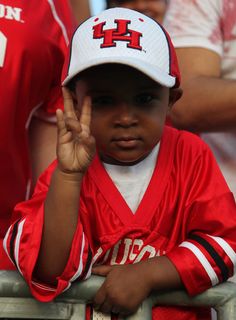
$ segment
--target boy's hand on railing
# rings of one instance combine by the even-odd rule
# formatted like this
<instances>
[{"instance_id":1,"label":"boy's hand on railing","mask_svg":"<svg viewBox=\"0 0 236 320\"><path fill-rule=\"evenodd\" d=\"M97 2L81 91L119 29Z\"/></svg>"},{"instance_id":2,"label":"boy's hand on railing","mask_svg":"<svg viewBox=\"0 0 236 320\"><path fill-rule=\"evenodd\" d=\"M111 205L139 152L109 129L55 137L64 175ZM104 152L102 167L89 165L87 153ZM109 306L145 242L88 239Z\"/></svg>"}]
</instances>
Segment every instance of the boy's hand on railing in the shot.
<instances>
[{"instance_id":1,"label":"boy's hand on railing","mask_svg":"<svg viewBox=\"0 0 236 320\"><path fill-rule=\"evenodd\" d=\"M93 274L107 277L103 284L94 297L94 307L95 309L104 313L115 313L124 316L134 313L143 301L150 293L152 289L152 279L147 267L146 269L146 260L135 264L114 266L98 266L93 268Z\"/></svg>"},{"instance_id":2,"label":"boy's hand on railing","mask_svg":"<svg viewBox=\"0 0 236 320\"><path fill-rule=\"evenodd\" d=\"M95 138L90 134L91 112L91 102L89 97L85 97L79 116L77 111L75 110L73 97L68 89L63 88L64 106L64 114L62 110L58 109L56 113L57 117L58 136L57 143L57 150L58 166L61 171L68 173L84 173L90 164L95 153Z\"/></svg>"}]
</instances>

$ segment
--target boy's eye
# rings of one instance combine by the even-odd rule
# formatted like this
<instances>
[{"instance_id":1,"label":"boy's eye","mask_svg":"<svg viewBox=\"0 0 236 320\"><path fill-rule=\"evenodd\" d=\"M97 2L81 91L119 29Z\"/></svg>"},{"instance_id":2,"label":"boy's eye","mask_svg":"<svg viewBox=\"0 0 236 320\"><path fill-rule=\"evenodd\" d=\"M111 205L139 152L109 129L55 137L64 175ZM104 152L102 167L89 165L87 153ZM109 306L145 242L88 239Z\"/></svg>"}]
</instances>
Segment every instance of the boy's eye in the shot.
<instances>
[{"instance_id":1,"label":"boy's eye","mask_svg":"<svg viewBox=\"0 0 236 320\"><path fill-rule=\"evenodd\" d=\"M92 98L92 104L95 105L102 105L106 106L107 105L111 105L112 103L112 98L108 96L99 96L101 97L96 97Z\"/></svg>"},{"instance_id":2,"label":"boy's eye","mask_svg":"<svg viewBox=\"0 0 236 320\"><path fill-rule=\"evenodd\" d=\"M152 102L154 98L152 94L148 93L144 93L137 95L135 98L136 105L137 104L139 105L151 103Z\"/></svg>"}]
</instances>

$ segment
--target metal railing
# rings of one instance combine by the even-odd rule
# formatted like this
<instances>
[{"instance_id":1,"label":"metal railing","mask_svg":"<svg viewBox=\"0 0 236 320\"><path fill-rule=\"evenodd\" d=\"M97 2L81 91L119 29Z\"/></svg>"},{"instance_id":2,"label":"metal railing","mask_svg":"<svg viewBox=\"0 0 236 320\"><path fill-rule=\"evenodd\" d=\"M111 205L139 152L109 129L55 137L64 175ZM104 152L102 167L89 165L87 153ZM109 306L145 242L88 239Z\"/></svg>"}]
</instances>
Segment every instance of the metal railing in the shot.
<instances>
[{"instance_id":1,"label":"metal railing","mask_svg":"<svg viewBox=\"0 0 236 320\"><path fill-rule=\"evenodd\" d=\"M41 303L33 299L25 282L17 272L13 271L0 271L0 318L49 319L60 319L81 320L85 319L85 304L93 299L95 293L104 281L104 277L92 276L90 279L80 283L73 284L70 289L58 297L54 302L46 303ZM218 320L236 320L236 284L231 282L226 282L208 290L201 294L192 298L182 291L177 291L158 294L153 294L144 301L138 310L134 315L124 318L124 320L151 320L151 312L152 306L157 305L165 306L167 305L176 306L213 307L216 311Z\"/></svg>"}]
</instances>

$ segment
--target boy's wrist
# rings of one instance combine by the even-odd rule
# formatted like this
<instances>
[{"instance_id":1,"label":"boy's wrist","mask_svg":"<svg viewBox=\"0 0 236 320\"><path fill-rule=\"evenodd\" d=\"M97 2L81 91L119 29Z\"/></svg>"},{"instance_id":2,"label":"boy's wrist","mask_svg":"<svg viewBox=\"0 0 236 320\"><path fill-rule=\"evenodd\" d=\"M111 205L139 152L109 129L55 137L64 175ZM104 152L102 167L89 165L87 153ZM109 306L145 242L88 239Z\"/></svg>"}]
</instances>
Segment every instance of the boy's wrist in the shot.
<instances>
[{"instance_id":1,"label":"boy's wrist","mask_svg":"<svg viewBox=\"0 0 236 320\"><path fill-rule=\"evenodd\" d=\"M150 285L151 283L151 289L152 291L159 290L169 290L183 288L183 284L176 269L169 259L165 256L160 256L162 257L157 257L151 258L146 260L148 265L147 267L148 279Z\"/></svg>"},{"instance_id":2,"label":"boy's wrist","mask_svg":"<svg viewBox=\"0 0 236 320\"><path fill-rule=\"evenodd\" d=\"M71 172L63 170L58 166L57 167L55 171L55 174L61 179L67 182L81 182L82 179L85 173L86 172Z\"/></svg>"}]
</instances>

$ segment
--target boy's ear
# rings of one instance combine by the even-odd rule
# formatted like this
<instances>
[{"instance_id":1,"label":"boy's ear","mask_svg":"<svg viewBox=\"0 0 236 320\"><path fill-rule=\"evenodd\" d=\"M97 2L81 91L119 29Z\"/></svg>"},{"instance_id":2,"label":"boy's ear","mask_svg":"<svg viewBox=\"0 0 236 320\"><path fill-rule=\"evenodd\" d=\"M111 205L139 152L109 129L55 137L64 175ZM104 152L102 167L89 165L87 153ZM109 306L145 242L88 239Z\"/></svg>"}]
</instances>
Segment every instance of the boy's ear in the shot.
<instances>
[{"instance_id":1,"label":"boy's ear","mask_svg":"<svg viewBox=\"0 0 236 320\"><path fill-rule=\"evenodd\" d=\"M183 91L181 88L171 88L169 94L169 108L170 110L175 103L176 102L182 97Z\"/></svg>"}]
</instances>

